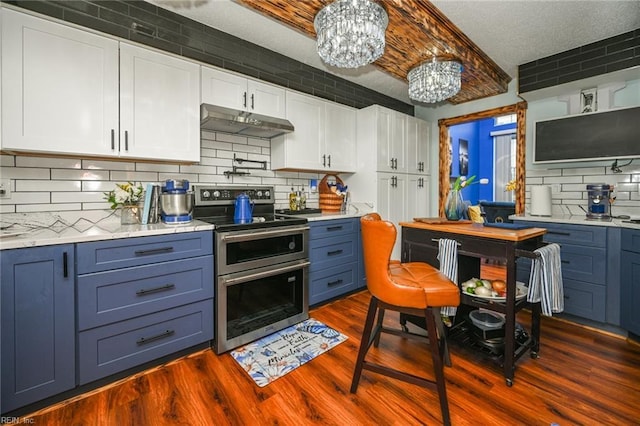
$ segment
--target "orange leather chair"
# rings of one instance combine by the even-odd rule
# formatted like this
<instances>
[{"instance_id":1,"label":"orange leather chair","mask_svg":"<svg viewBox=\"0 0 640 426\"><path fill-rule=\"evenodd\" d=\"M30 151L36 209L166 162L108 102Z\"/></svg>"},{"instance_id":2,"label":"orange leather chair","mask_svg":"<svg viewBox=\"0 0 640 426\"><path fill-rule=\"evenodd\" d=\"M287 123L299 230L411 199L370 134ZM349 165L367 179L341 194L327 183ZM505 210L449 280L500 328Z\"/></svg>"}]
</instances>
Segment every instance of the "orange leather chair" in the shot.
<instances>
[{"instance_id":1,"label":"orange leather chair","mask_svg":"<svg viewBox=\"0 0 640 426\"><path fill-rule=\"evenodd\" d=\"M435 268L425 263L419 262L403 263L389 259L398 233L393 223L381 220L380 214L372 213L361 218L362 239L367 286L371 294L371 298L352 382L351 393L355 393L363 370L369 370L424 387L438 389L441 411L444 424L450 424L450 420L444 374L444 364L451 365L439 307L459 305L460 297L458 286ZM426 318L428 338L431 351L435 381L364 360L372 344L377 348L381 332L412 337L418 336L399 329L391 329L383 326L384 310L390 310ZM378 318L374 329L376 313Z\"/></svg>"}]
</instances>

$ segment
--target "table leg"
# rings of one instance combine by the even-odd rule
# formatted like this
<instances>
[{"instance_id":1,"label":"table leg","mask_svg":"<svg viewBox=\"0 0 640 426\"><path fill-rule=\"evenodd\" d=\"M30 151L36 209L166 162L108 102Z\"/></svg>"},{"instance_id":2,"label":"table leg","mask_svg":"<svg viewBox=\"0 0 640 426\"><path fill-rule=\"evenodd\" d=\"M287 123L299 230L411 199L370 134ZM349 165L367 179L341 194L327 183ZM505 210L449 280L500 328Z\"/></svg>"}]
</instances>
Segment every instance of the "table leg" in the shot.
<instances>
[{"instance_id":1,"label":"table leg","mask_svg":"<svg viewBox=\"0 0 640 426\"><path fill-rule=\"evenodd\" d=\"M506 262L506 278L507 283L506 306L505 329L504 368L504 374L507 386L512 386L514 377L515 363L514 357L515 351L515 323L516 279L516 269L515 256L513 252L508 252Z\"/></svg>"}]
</instances>

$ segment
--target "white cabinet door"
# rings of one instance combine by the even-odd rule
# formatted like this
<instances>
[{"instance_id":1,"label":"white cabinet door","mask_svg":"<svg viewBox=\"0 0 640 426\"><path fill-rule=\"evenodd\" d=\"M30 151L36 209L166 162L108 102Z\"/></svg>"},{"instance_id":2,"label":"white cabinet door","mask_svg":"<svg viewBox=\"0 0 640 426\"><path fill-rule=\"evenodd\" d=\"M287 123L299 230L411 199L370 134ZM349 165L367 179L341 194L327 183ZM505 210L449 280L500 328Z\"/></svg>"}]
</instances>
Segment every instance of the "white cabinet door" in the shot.
<instances>
[{"instance_id":1,"label":"white cabinet door","mask_svg":"<svg viewBox=\"0 0 640 426\"><path fill-rule=\"evenodd\" d=\"M2 9L2 150L18 149L22 151L51 152L76 155L97 155L102 156L117 155L118 109L118 41L7 9Z\"/></svg>"},{"instance_id":2,"label":"white cabinet door","mask_svg":"<svg viewBox=\"0 0 640 426\"><path fill-rule=\"evenodd\" d=\"M383 219L393 222L396 227L398 234L392 255L392 259L400 259L400 234L399 222L409 220L407 217L407 205L406 201L407 187L407 176L402 174L378 173L376 181L378 190L377 191L378 205L376 209Z\"/></svg>"},{"instance_id":3,"label":"white cabinet door","mask_svg":"<svg viewBox=\"0 0 640 426\"><path fill-rule=\"evenodd\" d=\"M221 106L241 111L246 111L278 118L286 118L286 110L285 89L212 68L202 66L201 70L202 86L202 102L209 104Z\"/></svg>"},{"instance_id":4,"label":"white cabinet door","mask_svg":"<svg viewBox=\"0 0 640 426\"><path fill-rule=\"evenodd\" d=\"M309 96L302 95L295 92L286 91L287 118L294 126L294 132L272 139L271 145L272 149L272 169L280 170L285 169L322 170L322 153L325 137L325 105L322 100Z\"/></svg>"},{"instance_id":5,"label":"white cabinet door","mask_svg":"<svg viewBox=\"0 0 640 426\"><path fill-rule=\"evenodd\" d=\"M407 127L406 131L407 135L407 172L427 175L429 172L428 154L429 144L428 132L429 134L428 123L420 119L413 117L407 117Z\"/></svg>"},{"instance_id":6,"label":"white cabinet door","mask_svg":"<svg viewBox=\"0 0 640 426\"><path fill-rule=\"evenodd\" d=\"M202 81L201 96L203 103L230 108L237 110L247 110L247 79L233 74L203 66L201 69L201 77Z\"/></svg>"},{"instance_id":7,"label":"white cabinet door","mask_svg":"<svg viewBox=\"0 0 640 426\"><path fill-rule=\"evenodd\" d=\"M424 175L417 175L411 174L407 176L407 194L406 198L407 202L407 216L404 220L409 221L417 217L429 217L429 184L428 177Z\"/></svg>"},{"instance_id":8,"label":"white cabinet door","mask_svg":"<svg viewBox=\"0 0 640 426\"><path fill-rule=\"evenodd\" d=\"M252 80L248 80L247 85L248 101L248 111L267 116L279 118L286 118L286 93L285 89Z\"/></svg>"},{"instance_id":9,"label":"white cabinet door","mask_svg":"<svg viewBox=\"0 0 640 426\"><path fill-rule=\"evenodd\" d=\"M394 172L408 172L407 161L407 139L406 124L408 116L402 113L395 111L391 111L391 127L390 150L392 161L392 168Z\"/></svg>"},{"instance_id":10,"label":"white cabinet door","mask_svg":"<svg viewBox=\"0 0 640 426\"><path fill-rule=\"evenodd\" d=\"M326 102L326 128L324 149L323 156L326 156L326 170L336 172L354 172L356 167L355 159L356 153L356 109L331 102Z\"/></svg>"},{"instance_id":11,"label":"white cabinet door","mask_svg":"<svg viewBox=\"0 0 640 426\"><path fill-rule=\"evenodd\" d=\"M392 159L394 153L392 137L392 111L378 106L376 108L375 121L371 124L376 127L377 137L377 148L378 152L377 161L377 171L384 172L394 172Z\"/></svg>"},{"instance_id":12,"label":"white cabinet door","mask_svg":"<svg viewBox=\"0 0 640 426\"><path fill-rule=\"evenodd\" d=\"M121 72L120 153L121 157L146 158L174 161L197 162L200 158L200 129L199 110L200 86L199 65L182 59L127 44L121 42Z\"/></svg>"}]
</instances>

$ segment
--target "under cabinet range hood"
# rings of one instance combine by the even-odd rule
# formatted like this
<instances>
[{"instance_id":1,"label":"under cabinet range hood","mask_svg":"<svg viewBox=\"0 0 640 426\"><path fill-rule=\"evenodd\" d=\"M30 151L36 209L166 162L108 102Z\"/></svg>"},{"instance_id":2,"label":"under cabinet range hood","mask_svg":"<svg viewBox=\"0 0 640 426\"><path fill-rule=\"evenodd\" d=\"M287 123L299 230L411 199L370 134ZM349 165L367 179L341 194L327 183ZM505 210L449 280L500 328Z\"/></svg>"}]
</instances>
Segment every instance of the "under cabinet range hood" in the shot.
<instances>
[{"instance_id":1,"label":"under cabinet range hood","mask_svg":"<svg viewBox=\"0 0 640 426\"><path fill-rule=\"evenodd\" d=\"M286 119L277 118L208 104L201 104L201 129L253 137L270 138L295 131L293 125Z\"/></svg>"}]
</instances>

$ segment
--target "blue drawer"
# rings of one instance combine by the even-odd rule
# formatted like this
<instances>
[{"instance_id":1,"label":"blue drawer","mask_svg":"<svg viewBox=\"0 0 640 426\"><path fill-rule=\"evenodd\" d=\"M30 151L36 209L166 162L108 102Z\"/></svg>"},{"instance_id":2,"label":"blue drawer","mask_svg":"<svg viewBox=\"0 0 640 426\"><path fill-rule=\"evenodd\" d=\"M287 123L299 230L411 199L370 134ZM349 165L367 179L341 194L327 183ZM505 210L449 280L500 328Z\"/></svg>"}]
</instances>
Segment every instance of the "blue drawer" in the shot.
<instances>
[{"instance_id":1,"label":"blue drawer","mask_svg":"<svg viewBox=\"0 0 640 426\"><path fill-rule=\"evenodd\" d=\"M594 321L605 322L606 308L606 287L568 279L563 279L563 289L565 300L565 308L564 313L570 314L589 319Z\"/></svg>"},{"instance_id":2,"label":"blue drawer","mask_svg":"<svg viewBox=\"0 0 640 426\"><path fill-rule=\"evenodd\" d=\"M213 264L213 255L195 258L89 274L79 275L77 283L78 317L78 329L83 330L163 310L213 297L214 291Z\"/></svg>"},{"instance_id":3,"label":"blue drawer","mask_svg":"<svg viewBox=\"0 0 640 426\"><path fill-rule=\"evenodd\" d=\"M213 255L213 231L201 231L197 232L176 233L167 235L119 239L76 244L77 273L82 274L136 266L146 264L170 261L179 259L209 255Z\"/></svg>"},{"instance_id":4,"label":"blue drawer","mask_svg":"<svg viewBox=\"0 0 640 426\"><path fill-rule=\"evenodd\" d=\"M566 244L561 246L561 257L563 278L568 278L603 285L606 283L606 272L607 267L606 250L603 248L595 248L580 246L575 246Z\"/></svg>"},{"instance_id":5,"label":"blue drawer","mask_svg":"<svg viewBox=\"0 0 640 426\"><path fill-rule=\"evenodd\" d=\"M542 222L516 221L516 223L522 223L531 225L542 228L546 228L547 232L544 236L544 241L551 242L555 242L561 244L583 245L595 247L606 247L607 239L607 231L606 227L594 225L583 225L561 224Z\"/></svg>"},{"instance_id":6,"label":"blue drawer","mask_svg":"<svg viewBox=\"0 0 640 426\"><path fill-rule=\"evenodd\" d=\"M348 263L355 262L358 258L358 242L354 234L350 234L341 236L314 241L310 246L309 258L311 263L310 268L311 272Z\"/></svg>"},{"instance_id":7,"label":"blue drawer","mask_svg":"<svg viewBox=\"0 0 640 426\"><path fill-rule=\"evenodd\" d=\"M344 294L357 288L357 278L358 266L356 262L349 264L327 269L313 274L310 278L310 297L309 304L313 305Z\"/></svg>"},{"instance_id":8,"label":"blue drawer","mask_svg":"<svg viewBox=\"0 0 640 426\"><path fill-rule=\"evenodd\" d=\"M81 385L110 375L213 339L213 301L209 299L200 302L96 328L79 333L78 341L79 381Z\"/></svg>"},{"instance_id":9,"label":"blue drawer","mask_svg":"<svg viewBox=\"0 0 640 426\"><path fill-rule=\"evenodd\" d=\"M634 252L636 253L640 253L640 230L628 229L623 229L622 232L621 242L622 250Z\"/></svg>"},{"instance_id":10,"label":"blue drawer","mask_svg":"<svg viewBox=\"0 0 640 426\"><path fill-rule=\"evenodd\" d=\"M358 219L337 219L335 220L327 220L310 223L310 239L313 240L323 238L332 237L338 235L343 235L347 233L357 233L357 229Z\"/></svg>"}]
</instances>

